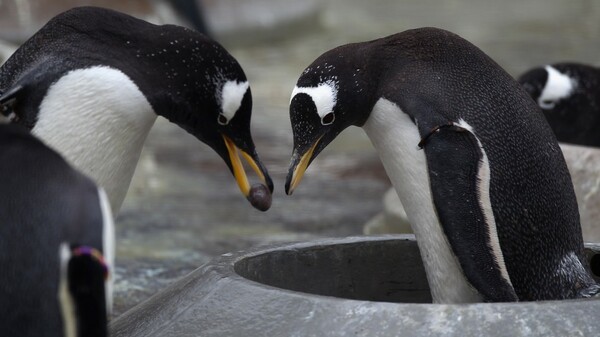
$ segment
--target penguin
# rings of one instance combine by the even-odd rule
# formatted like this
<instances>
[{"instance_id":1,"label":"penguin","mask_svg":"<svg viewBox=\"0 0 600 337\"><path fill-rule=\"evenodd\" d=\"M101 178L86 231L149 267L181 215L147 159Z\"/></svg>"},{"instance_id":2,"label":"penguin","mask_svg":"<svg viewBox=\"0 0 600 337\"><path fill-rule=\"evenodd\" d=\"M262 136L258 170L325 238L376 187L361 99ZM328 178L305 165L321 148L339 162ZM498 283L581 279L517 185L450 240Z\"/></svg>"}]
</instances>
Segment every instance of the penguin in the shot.
<instances>
[{"instance_id":1,"label":"penguin","mask_svg":"<svg viewBox=\"0 0 600 337\"><path fill-rule=\"evenodd\" d=\"M600 146L600 134L596 131L600 125L600 69L588 65L576 63L559 63L532 69L521 75L518 80L537 103L541 109L560 142L589 146Z\"/></svg>"},{"instance_id":2,"label":"penguin","mask_svg":"<svg viewBox=\"0 0 600 337\"><path fill-rule=\"evenodd\" d=\"M218 43L195 31L175 25L155 25L116 11L94 7L78 7L57 15L20 47L0 68L0 100L4 114L11 122L25 126L36 136L64 156L69 163L96 181L108 194L113 212L118 213L128 188L144 142L157 116L163 116L214 149L223 159L234 176L243 194L252 202L252 192L239 154L246 159L270 192L274 189L272 180L257 154L250 130L252 99L248 81L239 63Z\"/></svg>"},{"instance_id":3,"label":"penguin","mask_svg":"<svg viewBox=\"0 0 600 337\"><path fill-rule=\"evenodd\" d=\"M438 28L419 28L367 42L344 45L325 52L304 70L292 92L289 111L293 135L293 150L285 187L288 196L295 190L308 166L333 139L349 126L362 127L377 151L406 211L419 245L434 303L502 302L545 300L585 297L597 292L599 288L591 276L585 258L577 205L569 172L555 137L534 103L520 85L480 49L453 33Z\"/></svg>"},{"instance_id":4,"label":"penguin","mask_svg":"<svg viewBox=\"0 0 600 337\"><path fill-rule=\"evenodd\" d=\"M107 336L107 320L112 308L112 267L114 263L114 226L108 198L102 189L97 187L91 180L71 167L61 156L34 137L22 126L10 124L0 124L0 264L0 330L4 336Z\"/></svg>"}]
</instances>

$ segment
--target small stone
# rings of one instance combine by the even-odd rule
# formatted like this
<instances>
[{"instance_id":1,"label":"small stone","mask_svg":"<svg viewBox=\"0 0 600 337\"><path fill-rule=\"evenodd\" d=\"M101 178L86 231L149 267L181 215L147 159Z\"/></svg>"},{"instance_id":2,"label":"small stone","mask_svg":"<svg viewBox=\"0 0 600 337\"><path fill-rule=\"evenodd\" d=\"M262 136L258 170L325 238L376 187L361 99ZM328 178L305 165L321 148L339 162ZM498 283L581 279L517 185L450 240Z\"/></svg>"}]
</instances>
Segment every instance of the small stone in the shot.
<instances>
[{"instance_id":1,"label":"small stone","mask_svg":"<svg viewBox=\"0 0 600 337\"><path fill-rule=\"evenodd\" d=\"M252 206L261 211L266 211L270 208L272 201L272 197L270 192L266 186L262 184L257 183L257 184L252 185L248 198Z\"/></svg>"}]
</instances>

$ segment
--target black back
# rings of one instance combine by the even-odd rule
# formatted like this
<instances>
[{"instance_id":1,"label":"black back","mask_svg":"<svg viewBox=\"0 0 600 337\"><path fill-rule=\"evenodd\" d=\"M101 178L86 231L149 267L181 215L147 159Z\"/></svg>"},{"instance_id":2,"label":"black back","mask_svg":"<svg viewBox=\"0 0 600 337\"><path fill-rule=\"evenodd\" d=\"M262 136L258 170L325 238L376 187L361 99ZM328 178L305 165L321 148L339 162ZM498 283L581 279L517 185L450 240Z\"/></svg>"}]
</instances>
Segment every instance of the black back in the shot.
<instances>
[{"instance_id":1,"label":"black back","mask_svg":"<svg viewBox=\"0 0 600 337\"><path fill-rule=\"evenodd\" d=\"M541 108L559 141L574 144L592 146L600 146L600 133L598 129L600 125L600 69L591 66L574 63L560 63L552 65L552 67L573 79L576 84L573 92L567 97L556 102L552 108ZM543 68L534 68L521 75L518 80L537 103L548 78L547 71Z\"/></svg>"},{"instance_id":2,"label":"black back","mask_svg":"<svg viewBox=\"0 0 600 337\"><path fill-rule=\"evenodd\" d=\"M59 274L60 270L59 247L62 242L91 246L102 252L102 213L99 207L98 190L91 181L69 167L63 159L29 134L27 130L15 125L0 125L0 267L3 271L0 275L0 329L5 336L62 336L62 320L58 297Z\"/></svg>"}]
</instances>

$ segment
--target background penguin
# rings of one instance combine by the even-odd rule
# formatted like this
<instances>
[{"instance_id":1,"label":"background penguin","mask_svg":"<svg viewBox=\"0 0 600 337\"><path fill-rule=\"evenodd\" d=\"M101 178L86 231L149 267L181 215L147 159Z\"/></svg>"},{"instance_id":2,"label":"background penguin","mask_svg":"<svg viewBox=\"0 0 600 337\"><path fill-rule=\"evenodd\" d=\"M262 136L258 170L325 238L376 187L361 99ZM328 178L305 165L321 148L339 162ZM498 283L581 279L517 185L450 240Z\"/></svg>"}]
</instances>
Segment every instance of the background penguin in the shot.
<instances>
[{"instance_id":1,"label":"background penguin","mask_svg":"<svg viewBox=\"0 0 600 337\"><path fill-rule=\"evenodd\" d=\"M106 9L82 6L62 13L51 20L15 52L0 69L0 104L5 104L4 113L14 122L25 126L106 190L114 212L118 212L124 198L146 137L157 116L161 115L184 129L213 148L224 160L234 174L242 193L253 202L250 185L238 155L238 149L272 192L272 181L257 155L250 131L252 98L248 82L242 69L235 59L218 43L193 30L171 25L157 26L121 13Z\"/></svg>"},{"instance_id":2,"label":"background penguin","mask_svg":"<svg viewBox=\"0 0 600 337\"><path fill-rule=\"evenodd\" d=\"M169 0L169 2L175 11L180 15L185 18L192 27L199 32L207 36L211 36L210 31L204 18L204 12L202 4L200 1L192 0Z\"/></svg>"},{"instance_id":3,"label":"background penguin","mask_svg":"<svg viewBox=\"0 0 600 337\"><path fill-rule=\"evenodd\" d=\"M286 187L288 195L295 189L309 164L345 128L352 125L363 127L378 152L407 213L418 241L435 302L508 301L544 300L583 297L599 291L586 267L576 199L564 159L553 134L534 103L520 85L479 49L457 35L434 27L408 31L369 42L345 45L322 54L301 75L291 96L290 115L294 138L294 147Z\"/></svg>"},{"instance_id":4,"label":"background penguin","mask_svg":"<svg viewBox=\"0 0 600 337\"><path fill-rule=\"evenodd\" d=\"M114 246L113 222L108 201L104 192L90 180L70 167L58 154L51 150L20 126L2 124L0 128L0 230L0 328L2 336L105 336L107 317L112 305L112 277L108 269L113 266Z\"/></svg>"},{"instance_id":5,"label":"background penguin","mask_svg":"<svg viewBox=\"0 0 600 337\"><path fill-rule=\"evenodd\" d=\"M592 146L600 146L600 133L598 129L600 125L600 69L586 65L574 63L560 63L533 69L520 76L518 80L537 103L542 110L559 141L574 144Z\"/></svg>"}]
</instances>

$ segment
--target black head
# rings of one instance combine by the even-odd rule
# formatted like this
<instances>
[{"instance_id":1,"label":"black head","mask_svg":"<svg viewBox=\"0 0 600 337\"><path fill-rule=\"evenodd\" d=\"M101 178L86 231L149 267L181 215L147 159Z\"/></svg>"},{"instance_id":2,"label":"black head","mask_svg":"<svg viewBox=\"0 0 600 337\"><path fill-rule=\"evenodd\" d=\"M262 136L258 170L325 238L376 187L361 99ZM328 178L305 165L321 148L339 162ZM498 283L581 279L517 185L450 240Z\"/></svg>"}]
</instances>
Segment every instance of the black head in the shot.
<instances>
[{"instance_id":1,"label":"black head","mask_svg":"<svg viewBox=\"0 0 600 337\"><path fill-rule=\"evenodd\" d=\"M252 99L247 79L241 67L234 57L215 41L195 31L180 26L168 25L157 26L116 11L93 7L81 7L70 10L55 17L19 49L0 70L0 104L10 105L17 118L30 128L34 125L39 105L50 85L70 70L104 66L121 71L137 85L150 104L155 113L175 123L214 149L224 160L233 173L244 195L249 196L249 183L236 151L241 152L272 192L273 185L266 169L257 155L250 130Z\"/></svg>"},{"instance_id":2,"label":"black head","mask_svg":"<svg viewBox=\"0 0 600 337\"><path fill-rule=\"evenodd\" d=\"M195 36L175 43L180 53L188 53L188 61L184 58L170 58L169 65L176 68L162 68L167 78L172 80L168 86L172 89L167 92L159 92L151 99L156 112L178 125L215 150L224 160L234 175L243 194L249 198L250 186L238 154L240 152L271 192L273 191L273 183L266 169L258 157L251 133L252 96L248 81L240 65L225 49L215 42L207 40L199 43L203 47L193 47L199 40L196 32L174 26L162 26L166 31L175 30L181 35L189 34Z\"/></svg>"},{"instance_id":3,"label":"black head","mask_svg":"<svg viewBox=\"0 0 600 337\"><path fill-rule=\"evenodd\" d=\"M294 147L290 167L285 186L287 194L291 194L300 181L306 169L322 150L344 130L351 125L362 126L368 118L375 101L375 93L377 88L368 83L375 83L369 80L378 73L370 68L368 50L361 44L352 44L336 48L322 55L303 71L293 91L290 104L290 118L292 126L294 139Z\"/></svg>"},{"instance_id":4,"label":"black head","mask_svg":"<svg viewBox=\"0 0 600 337\"><path fill-rule=\"evenodd\" d=\"M519 81L540 107L559 141L583 145L600 146L600 136L596 131L600 123L600 75L600 71L593 67L585 65L572 63L560 63L530 70L519 77Z\"/></svg>"}]
</instances>

